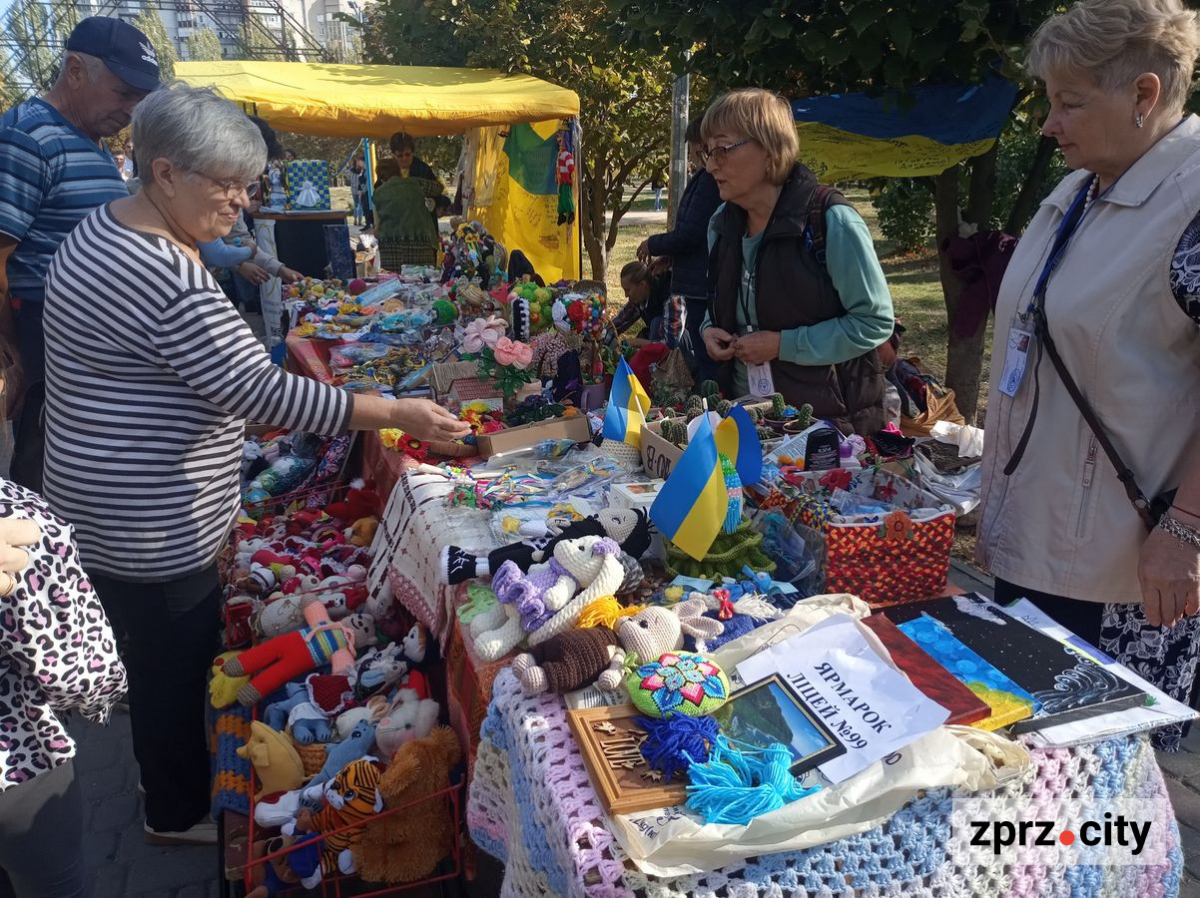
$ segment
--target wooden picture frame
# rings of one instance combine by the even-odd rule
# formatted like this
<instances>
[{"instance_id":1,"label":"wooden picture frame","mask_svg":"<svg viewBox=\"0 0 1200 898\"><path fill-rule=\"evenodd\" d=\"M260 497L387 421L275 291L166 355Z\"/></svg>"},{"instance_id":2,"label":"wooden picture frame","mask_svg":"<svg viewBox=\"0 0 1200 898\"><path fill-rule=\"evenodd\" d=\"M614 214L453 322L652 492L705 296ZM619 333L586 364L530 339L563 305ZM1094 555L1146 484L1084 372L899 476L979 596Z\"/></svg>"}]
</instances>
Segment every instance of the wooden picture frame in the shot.
<instances>
[{"instance_id":1,"label":"wooden picture frame","mask_svg":"<svg viewBox=\"0 0 1200 898\"><path fill-rule=\"evenodd\" d=\"M783 743L795 759L788 771L797 777L825 762L845 753L846 748L823 721L815 715L781 676L773 675L734 692L726 703L711 715L720 723L722 732L734 744L740 743L762 749L776 743ZM767 726L765 720L769 716L771 725Z\"/></svg>"},{"instance_id":2,"label":"wooden picture frame","mask_svg":"<svg viewBox=\"0 0 1200 898\"><path fill-rule=\"evenodd\" d=\"M630 704L567 711L568 722L586 763L592 783L608 814L623 814L684 804L686 797L686 776L678 773L670 784L664 783L662 774L650 768L640 753L640 747L647 734L637 721L643 714Z\"/></svg>"}]
</instances>

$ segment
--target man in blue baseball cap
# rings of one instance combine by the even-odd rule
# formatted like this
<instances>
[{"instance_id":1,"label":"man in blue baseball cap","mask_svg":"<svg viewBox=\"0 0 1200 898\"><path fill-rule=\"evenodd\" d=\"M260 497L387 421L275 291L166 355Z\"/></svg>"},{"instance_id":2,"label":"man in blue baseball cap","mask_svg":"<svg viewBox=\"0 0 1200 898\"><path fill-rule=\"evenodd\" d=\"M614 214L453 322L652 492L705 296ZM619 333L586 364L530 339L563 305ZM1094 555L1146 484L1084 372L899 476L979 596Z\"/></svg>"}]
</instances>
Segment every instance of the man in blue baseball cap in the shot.
<instances>
[{"instance_id":1,"label":"man in blue baseball cap","mask_svg":"<svg viewBox=\"0 0 1200 898\"><path fill-rule=\"evenodd\" d=\"M71 230L98 206L129 194L102 139L115 135L129 124L134 105L159 85L159 67L154 47L141 31L118 18L92 17L81 20L67 40L66 52L54 85L44 96L32 98L0 115L0 332L20 358L21 378L3 371L15 411L12 480L41 492L44 443L41 420L44 400L44 343L42 325L43 282L52 256Z\"/></svg>"}]
</instances>

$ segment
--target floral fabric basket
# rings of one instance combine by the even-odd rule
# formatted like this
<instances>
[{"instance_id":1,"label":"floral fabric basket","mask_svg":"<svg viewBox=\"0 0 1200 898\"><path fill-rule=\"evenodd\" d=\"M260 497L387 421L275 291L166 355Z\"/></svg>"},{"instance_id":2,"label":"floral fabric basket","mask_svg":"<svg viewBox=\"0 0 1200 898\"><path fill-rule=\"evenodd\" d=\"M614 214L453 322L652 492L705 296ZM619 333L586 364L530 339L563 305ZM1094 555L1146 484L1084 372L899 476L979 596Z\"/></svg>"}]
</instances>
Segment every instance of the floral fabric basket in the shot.
<instances>
[{"instance_id":1,"label":"floral fabric basket","mask_svg":"<svg viewBox=\"0 0 1200 898\"><path fill-rule=\"evenodd\" d=\"M875 606L922 600L940 594L946 587L955 523L953 507L893 473L875 468L854 472L844 469L808 473L790 472L780 490L792 499L788 507L798 529L822 567L825 592L855 594Z\"/></svg>"}]
</instances>

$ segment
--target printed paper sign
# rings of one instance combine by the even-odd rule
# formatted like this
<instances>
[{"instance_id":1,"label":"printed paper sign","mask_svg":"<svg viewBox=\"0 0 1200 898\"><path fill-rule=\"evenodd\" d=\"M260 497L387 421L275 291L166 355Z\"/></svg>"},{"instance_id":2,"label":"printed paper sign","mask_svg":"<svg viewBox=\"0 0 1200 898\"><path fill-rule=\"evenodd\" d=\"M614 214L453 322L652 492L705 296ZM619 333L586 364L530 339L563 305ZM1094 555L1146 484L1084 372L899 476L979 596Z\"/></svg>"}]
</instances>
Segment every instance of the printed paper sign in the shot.
<instances>
[{"instance_id":1,"label":"printed paper sign","mask_svg":"<svg viewBox=\"0 0 1200 898\"><path fill-rule=\"evenodd\" d=\"M893 754L944 723L950 713L915 688L902 674L887 665L868 643L851 617L838 613L798 634L764 650L737 665L737 672L747 686L777 673L846 746L846 753L820 765L818 769L829 780L838 784L879 760Z\"/></svg>"}]
</instances>

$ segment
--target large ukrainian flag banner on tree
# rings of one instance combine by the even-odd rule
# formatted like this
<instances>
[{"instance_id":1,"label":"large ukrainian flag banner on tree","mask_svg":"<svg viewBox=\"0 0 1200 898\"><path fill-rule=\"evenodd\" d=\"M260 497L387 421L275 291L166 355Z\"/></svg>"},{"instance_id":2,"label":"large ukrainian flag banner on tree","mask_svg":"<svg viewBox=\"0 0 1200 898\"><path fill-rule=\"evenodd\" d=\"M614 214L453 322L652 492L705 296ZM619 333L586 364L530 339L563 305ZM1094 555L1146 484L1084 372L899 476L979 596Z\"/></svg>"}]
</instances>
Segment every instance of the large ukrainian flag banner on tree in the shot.
<instances>
[{"instance_id":1,"label":"large ukrainian flag banner on tree","mask_svg":"<svg viewBox=\"0 0 1200 898\"><path fill-rule=\"evenodd\" d=\"M986 153L998 137L1010 113L1017 94L1017 86L997 77L976 85L945 85L918 87L904 100L895 94L874 97L862 93L840 94L794 100L792 106L800 143L800 158L823 182L874 177L919 177L936 175L966 159Z\"/></svg>"},{"instance_id":2,"label":"large ukrainian flag banner on tree","mask_svg":"<svg viewBox=\"0 0 1200 898\"><path fill-rule=\"evenodd\" d=\"M516 124L503 128L481 128L475 164L475 194L469 217L478 219L509 251L521 249L547 284L562 279L579 279L579 223L559 225L556 174L559 149L556 136L560 128L559 120L531 124ZM576 191L579 176L576 167Z\"/></svg>"}]
</instances>

